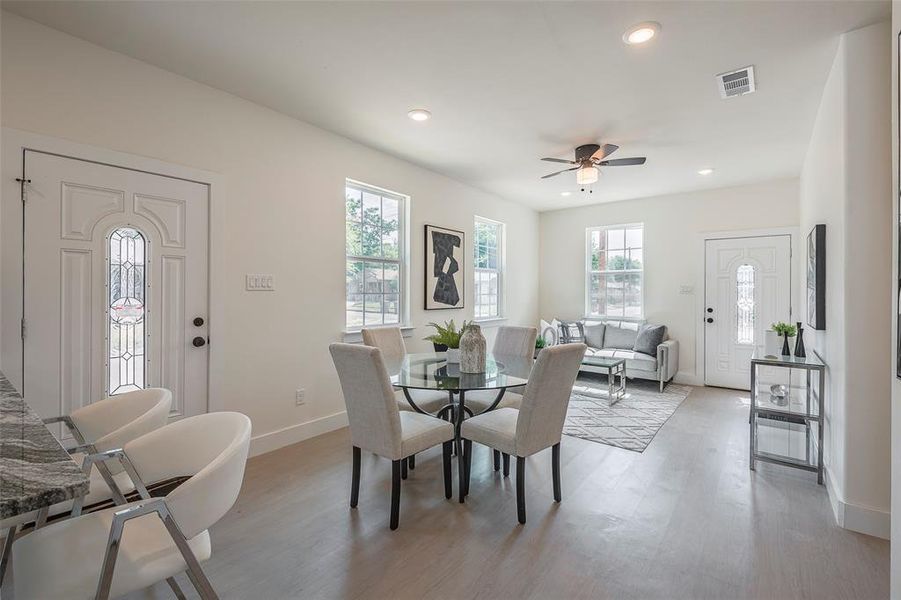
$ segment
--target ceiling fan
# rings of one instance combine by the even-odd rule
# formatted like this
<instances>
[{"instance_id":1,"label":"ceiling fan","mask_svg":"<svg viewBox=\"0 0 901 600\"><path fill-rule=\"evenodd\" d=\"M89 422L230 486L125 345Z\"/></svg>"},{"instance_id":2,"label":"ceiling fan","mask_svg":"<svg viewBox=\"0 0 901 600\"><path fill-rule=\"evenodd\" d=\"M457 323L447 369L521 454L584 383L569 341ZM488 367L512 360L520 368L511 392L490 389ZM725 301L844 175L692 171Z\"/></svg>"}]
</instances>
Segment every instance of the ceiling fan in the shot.
<instances>
[{"instance_id":1,"label":"ceiling fan","mask_svg":"<svg viewBox=\"0 0 901 600\"><path fill-rule=\"evenodd\" d=\"M569 160L545 157L540 159L544 161L576 165L570 168L542 176L543 180L570 171L576 171L577 183L581 185L591 184L598 180L598 167L642 165L646 162L646 157L636 157L607 160L609 156L618 149L618 146L611 144L600 145L596 144L585 144L575 148L575 160Z\"/></svg>"}]
</instances>

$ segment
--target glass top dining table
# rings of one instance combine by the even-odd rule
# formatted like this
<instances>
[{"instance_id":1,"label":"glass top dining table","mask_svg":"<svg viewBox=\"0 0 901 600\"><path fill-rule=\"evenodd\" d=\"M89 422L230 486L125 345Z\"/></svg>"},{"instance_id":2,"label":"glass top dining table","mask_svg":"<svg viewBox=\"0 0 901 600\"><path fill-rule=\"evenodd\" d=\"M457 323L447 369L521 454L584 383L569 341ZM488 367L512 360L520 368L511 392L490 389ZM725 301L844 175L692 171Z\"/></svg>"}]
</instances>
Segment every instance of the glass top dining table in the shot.
<instances>
[{"instance_id":1,"label":"glass top dining table","mask_svg":"<svg viewBox=\"0 0 901 600\"><path fill-rule=\"evenodd\" d=\"M498 390L526 385L534 362L531 358L489 353L486 358L486 370L482 373L461 373L459 363L447 363L446 353L409 353L400 361L390 362L386 365L393 385L399 388L434 390L453 392L462 392L476 390Z\"/></svg>"}]
</instances>

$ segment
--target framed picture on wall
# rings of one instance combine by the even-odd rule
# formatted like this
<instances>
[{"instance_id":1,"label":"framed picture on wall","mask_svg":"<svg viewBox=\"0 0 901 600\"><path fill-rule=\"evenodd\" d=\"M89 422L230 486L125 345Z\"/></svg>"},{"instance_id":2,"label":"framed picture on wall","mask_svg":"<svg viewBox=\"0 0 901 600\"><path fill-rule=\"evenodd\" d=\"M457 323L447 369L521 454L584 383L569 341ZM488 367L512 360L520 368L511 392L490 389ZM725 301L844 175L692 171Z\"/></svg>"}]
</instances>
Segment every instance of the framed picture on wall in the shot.
<instances>
[{"instance_id":1,"label":"framed picture on wall","mask_svg":"<svg viewBox=\"0 0 901 600\"><path fill-rule=\"evenodd\" d=\"M814 226L808 235L807 242L807 318L809 327L816 330L824 330L825 328L826 261L826 227L823 223Z\"/></svg>"},{"instance_id":2,"label":"framed picture on wall","mask_svg":"<svg viewBox=\"0 0 901 600\"><path fill-rule=\"evenodd\" d=\"M426 224L425 229L425 271L424 275L425 287L425 310L464 308L465 252L465 234L461 231L443 228Z\"/></svg>"}]
</instances>

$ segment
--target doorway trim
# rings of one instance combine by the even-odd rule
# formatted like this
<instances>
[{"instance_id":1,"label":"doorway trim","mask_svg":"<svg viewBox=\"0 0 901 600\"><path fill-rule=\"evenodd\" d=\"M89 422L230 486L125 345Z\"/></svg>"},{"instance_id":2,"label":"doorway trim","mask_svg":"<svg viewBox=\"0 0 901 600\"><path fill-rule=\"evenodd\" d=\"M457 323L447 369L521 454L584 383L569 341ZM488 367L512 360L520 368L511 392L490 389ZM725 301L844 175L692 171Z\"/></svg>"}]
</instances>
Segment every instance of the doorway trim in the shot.
<instances>
[{"instance_id":1,"label":"doorway trim","mask_svg":"<svg viewBox=\"0 0 901 600\"><path fill-rule=\"evenodd\" d=\"M704 329L704 307L706 300L706 242L712 240L790 235L790 299L793 316L798 316L800 306L799 285L800 228L796 226L778 227L728 231L700 232L697 236L696 262L695 293L695 376L698 385L706 386L706 337Z\"/></svg>"},{"instance_id":2,"label":"doorway trim","mask_svg":"<svg viewBox=\"0 0 901 600\"><path fill-rule=\"evenodd\" d=\"M0 128L0 171L2 178L0 185L0 240L2 244L0 274L4 281L20 282L13 286L4 285L0 303L2 314L0 336L7 340L12 332L18 341L19 352L14 365L18 372L5 374L14 382L23 382L21 340L16 333L23 316L23 300L22 275L24 271L22 218L23 212L19 183L15 180L22 176L26 150L199 183L208 186L209 202L209 360L207 412L224 410L221 382L224 374L224 353L218 346L224 315L223 303L213 303L212 298L222 298L224 289L224 239L215 232L223 231L224 215L218 204L225 195L224 177L217 173L170 163L147 157L89 145L6 127ZM7 362L11 362L11 351L5 345L1 348L4 369L8 369Z\"/></svg>"}]
</instances>

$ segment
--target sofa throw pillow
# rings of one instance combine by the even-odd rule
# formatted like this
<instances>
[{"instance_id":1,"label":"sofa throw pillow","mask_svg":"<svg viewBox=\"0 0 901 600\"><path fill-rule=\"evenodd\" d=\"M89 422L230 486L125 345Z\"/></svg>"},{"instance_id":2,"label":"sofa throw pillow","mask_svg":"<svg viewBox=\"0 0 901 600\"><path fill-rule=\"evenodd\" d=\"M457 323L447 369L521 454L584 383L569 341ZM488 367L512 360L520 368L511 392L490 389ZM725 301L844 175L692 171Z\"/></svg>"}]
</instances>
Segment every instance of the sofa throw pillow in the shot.
<instances>
[{"instance_id":1,"label":"sofa throw pillow","mask_svg":"<svg viewBox=\"0 0 901 600\"><path fill-rule=\"evenodd\" d=\"M633 350L638 335L638 331L615 326L608 323L605 328L603 344L603 348L608 348L628 350Z\"/></svg>"},{"instance_id":2,"label":"sofa throw pillow","mask_svg":"<svg viewBox=\"0 0 901 600\"><path fill-rule=\"evenodd\" d=\"M585 342L590 348L603 348L603 344L605 329L605 325L602 323L590 323L586 322L583 326Z\"/></svg>"},{"instance_id":3,"label":"sofa throw pillow","mask_svg":"<svg viewBox=\"0 0 901 600\"><path fill-rule=\"evenodd\" d=\"M540 322L539 331L538 335L544 338L547 345L556 345L559 341L559 323L556 318L550 322L541 319Z\"/></svg>"},{"instance_id":4,"label":"sofa throw pillow","mask_svg":"<svg viewBox=\"0 0 901 600\"><path fill-rule=\"evenodd\" d=\"M663 342L666 334L667 329L665 325L658 325L646 324L639 331L633 347L634 351L653 356L657 356L657 346Z\"/></svg>"},{"instance_id":5,"label":"sofa throw pillow","mask_svg":"<svg viewBox=\"0 0 901 600\"><path fill-rule=\"evenodd\" d=\"M578 321L559 321L559 343L567 344L568 343L583 343L585 340L585 334L583 324Z\"/></svg>"}]
</instances>

